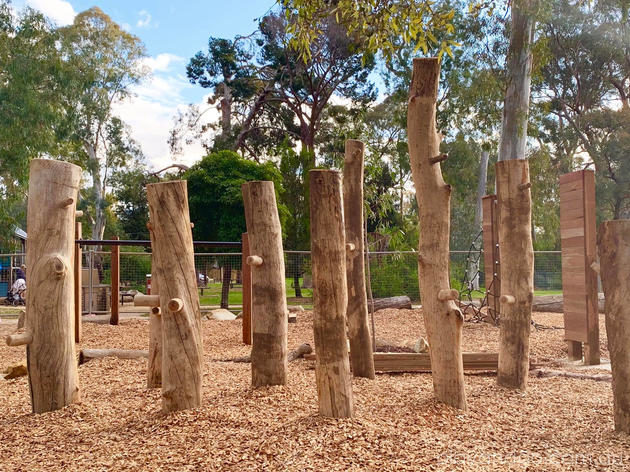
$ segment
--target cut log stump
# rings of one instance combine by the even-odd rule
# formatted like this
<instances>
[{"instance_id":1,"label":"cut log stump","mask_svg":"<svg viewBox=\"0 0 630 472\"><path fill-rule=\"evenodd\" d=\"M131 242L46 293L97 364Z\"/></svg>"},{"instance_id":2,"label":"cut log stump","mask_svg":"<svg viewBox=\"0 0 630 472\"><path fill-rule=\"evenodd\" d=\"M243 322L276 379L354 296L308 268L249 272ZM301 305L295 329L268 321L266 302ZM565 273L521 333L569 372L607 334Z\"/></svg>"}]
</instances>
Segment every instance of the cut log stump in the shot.
<instances>
[{"instance_id":1,"label":"cut log stump","mask_svg":"<svg viewBox=\"0 0 630 472\"><path fill-rule=\"evenodd\" d=\"M155 260L152 272L156 272L159 283L159 298L162 317L162 409L165 413L201 406L202 393L202 362L203 358L200 309L194 260L193 242L189 214L187 188L186 181L171 181L147 185L147 198L149 206Z\"/></svg>"},{"instance_id":2,"label":"cut log stump","mask_svg":"<svg viewBox=\"0 0 630 472\"><path fill-rule=\"evenodd\" d=\"M320 415L344 419L353 416L353 398L346 332L347 287L346 274L346 251L341 186L341 180L338 172L330 170L312 170L309 172L310 188L311 243L314 303L314 319L313 323L315 347L319 354L316 363L316 380Z\"/></svg>"}]
</instances>

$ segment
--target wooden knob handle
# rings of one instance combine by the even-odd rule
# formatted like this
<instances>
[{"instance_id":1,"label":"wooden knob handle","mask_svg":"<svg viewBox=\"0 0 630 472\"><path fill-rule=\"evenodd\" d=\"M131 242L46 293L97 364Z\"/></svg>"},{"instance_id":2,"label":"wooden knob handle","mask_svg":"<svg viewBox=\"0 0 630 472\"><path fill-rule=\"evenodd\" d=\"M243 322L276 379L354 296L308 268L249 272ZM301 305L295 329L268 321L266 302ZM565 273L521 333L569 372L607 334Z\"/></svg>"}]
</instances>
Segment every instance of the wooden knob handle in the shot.
<instances>
[{"instance_id":1,"label":"wooden knob handle","mask_svg":"<svg viewBox=\"0 0 630 472\"><path fill-rule=\"evenodd\" d=\"M354 243L346 243L346 250L349 252L354 252L356 249L356 247Z\"/></svg>"},{"instance_id":2,"label":"wooden knob handle","mask_svg":"<svg viewBox=\"0 0 630 472\"><path fill-rule=\"evenodd\" d=\"M459 295L458 291L454 289L443 289L438 292L438 300L441 301L445 301L454 300L458 299Z\"/></svg>"},{"instance_id":3,"label":"wooden knob handle","mask_svg":"<svg viewBox=\"0 0 630 472\"><path fill-rule=\"evenodd\" d=\"M6 337L6 344L9 346L17 346L29 344L33 341L33 337L32 333L27 331L27 332L10 335Z\"/></svg>"},{"instance_id":4,"label":"wooden knob handle","mask_svg":"<svg viewBox=\"0 0 630 472\"><path fill-rule=\"evenodd\" d=\"M75 217L78 218L82 217L84 213L83 211L79 210L77 211L75 211Z\"/></svg>"},{"instance_id":5,"label":"wooden knob handle","mask_svg":"<svg viewBox=\"0 0 630 472\"><path fill-rule=\"evenodd\" d=\"M515 304L516 302L516 300L514 296L510 295L501 295L500 298L500 302L506 304Z\"/></svg>"},{"instance_id":6,"label":"wooden knob handle","mask_svg":"<svg viewBox=\"0 0 630 472\"><path fill-rule=\"evenodd\" d=\"M253 256L248 256L246 261L248 265L253 266L260 266L264 263L262 257L255 255L251 255Z\"/></svg>"},{"instance_id":7,"label":"wooden knob handle","mask_svg":"<svg viewBox=\"0 0 630 472\"><path fill-rule=\"evenodd\" d=\"M65 200L61 203L61 207L63 208L66 208L70 206L74 203L74 199L73 198L69 198Z\"/></svg>"},{"instance_id":8,"label":"wooden knob handle","mask_svg":"<svg viewBox=\"0 0 630 472\"><path fill-rule=\"evenodd\" d=\"M160 307L152 307L151 312L153 314L159 316L161 315L161 311Z\"/></svg>"},{"instance_id":9,"label":"wooden knob handle","mask_svg":"<svg viewBox=\"0 0 630 472\"><path fill-rule=\"evenodd\" d=\"M176 313L180 312L183 308L184 304L182 300L179 298L172 298L168 303L168 308L170 312Z\"/></svg>"},{"instance_id":10,"label":"wooden knob handle","mask_svg":"<svg viewBox=\"0 0 630 472\"><path fill-rule=\"evenodd\" d=\"M151 295L137 294L134 297L134 306L160 307L160 299L159 295L155 294Z\"/></svg>"}]
</instances>

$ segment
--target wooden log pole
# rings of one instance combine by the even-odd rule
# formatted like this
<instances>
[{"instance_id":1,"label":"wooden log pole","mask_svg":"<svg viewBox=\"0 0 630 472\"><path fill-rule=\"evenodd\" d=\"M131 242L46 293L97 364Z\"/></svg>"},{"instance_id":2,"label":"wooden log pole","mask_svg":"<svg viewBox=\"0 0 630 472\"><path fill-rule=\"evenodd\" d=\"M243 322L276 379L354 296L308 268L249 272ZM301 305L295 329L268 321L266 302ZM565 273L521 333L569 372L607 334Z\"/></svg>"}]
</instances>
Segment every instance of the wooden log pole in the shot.
<instances>
[{"instance_id":1,"label":"wooden log pole","mask_svg":"<svg viewBox=\"0 0 630 472\"><path fill-rule=\"evenodd\" d=\"M147 223L150 235L152 250L152 265L151 286L153 294L158 294L158 304L153 303L152 309L149 315L149 344L147 368L147 388L160 388L162 384L162 317L160 309L158 308L159 302L159 288L160 284L158 275L153 269L156 265L156 247L151 222ZM134 304L138 296L134 297Z\"/></svg>"},{"instance_id":2,"label":"wooden log pole","mask_svg":"<svg viewBox=\"0 0 630 472\"><path fill-rule=\"evenodd\" d=\"M466 409L466 401L461 346L462 338L463 316L453 299L439 300L441 290L450 290L449 260L450 210L451 187L444 182L439 163L432 164L431 158L439 154L441 137L436 128L436 105L440 65L437 57L413 60L413 72L408 109L408 140L412 173L419 210L420 237L418 262L420 290L432 364L434 393L437 400L457 408Z\"/></svg>"},{"instance_id":3,"label":"wooden log pole","mask_svg":"<svg viewBox=\"0 0 630 472\"><path fill-rule=\"evenodd\" d=\"M75 340L76 344L80 342L82 334L82 292L82 249L80 243L75 244L73 264L74 270L74 318ZM78 240L82 238L82 222L76 222L75 227L75 239Z\"/></svg>"},{"instance_id":4,"label":"wooden log pole","mask_svg":"<svg viewBox=\"0 0 630 472\"><path fill-rule=\"evenodd\" d=\"M531 231L531 197L529 188L523 190L519 188L523 183L529 182L529 168L528 161L523 159L511 159L496 163L498 206L499 204L499 243L501 250L501 302L499 363L497 379L499 385L511 388L526 389L529 367L529 341L533 295L533 268L534 258Z\"/></svg>"},{"instance_id":5,"label":"wooden log pole","mask_svg":"<svg viewBox=\"0 0 630 472\"><path fill-rule=\"evenodd\" d=\"M252 345L252 288L251 267L246 262L250 254L249 247L248 233L242 233L242 262L243 306L242 329L242 333L243 343L247 345Z\"/></svg>"},{"instance_id":6,"label":"wooden log pole","mask_svg":"<svg viewBox=\"0 0 630 472\"><path fill-rule=\"evenodd\" d=\"M29 292L26 302L25 331L33 337L27 347L27 361L33 413L41 413L56 410L79 401L79 385L75 352L74 299L74 271L72 265L75 249L75 208L81 176L81 168L63 161L35 159L30 164L27 228L29 236L26 253L29 285Z\"/></svg>"},{"instance_id":7,"label":"wooden log pole","mask_svg":"<svg viewBox=\"0 0 630 472\"><path fill-rule=\"evenodd\" d=\"M186 181L172 181L147 185L147 196L152 226L155 264L151 274L156 274L159 285L159 295L162 318L162 410L167 413L174 411L197 407L201 404L202 394L202 366L203 354L199 297L197 288L192 233L190 222ZM176 311L171 310L173 305L168 303L175 299L180 299L182 307Z\"/></svg>"},{"instance_id":8,"label":"wooden log pole","mask_svg":"<svg viewBox=\"0 0 630 472\"><path fill-rule=\"evenodd\" d=\"M611 362L615 430L630 434L630 342L630 305L627 300L628 288L630 284L630 220L616 220L604 222L600 225L597 237L600 262L600 272L605 299L606 329Z\"/></svg>"},{"instance_id":9,"label":"wooden log pole","mask_svg":"<svg viewBox=\"0 0 630 472\"><path fill-rule=\"evenodd\" d=\"M272 181L255 181L242 184L244 200L250 255L246 260L251 269L252 289L252 311L255 315L252 320L252 343L251 360L252 384L253 388L270 385L285 385L287 377L287 340L288 324L286 298L284 254L282 244L282 232L276 204L275 188Z\"/></svg>"},{"instance_id":10,"label":"wooden log pole","mask_svg":"<svg viewBox=\"0 0 630 472\"><path fill-rule=\"evenodd\" d=\"M111 247L111 301L111 306L110 325L118 325L119 321L120 275L120 246L115 245ZM114 236L113 239L118 240L119 236Z\"/></svg>"},{"instance_id":11,"label":"wooden log pole","mask_svg":"<svg viewBox=\"0 0 630 472\"><path fill-rule=\"evenodd\" d=\"M316 371L316 379L320 414L324 416L343 418L353 416L353 397L346 336L347 285L346 274L346 256L344 222L344 213L342 203L341 178L338 172L331 170L311 170L309 174L310 186L311 250L314 293L314 319L313 323L315 346L317 352Z\"/></svg>"},{"instance_id":12,"label":"wooden log pole","mask_svg":"<svg viewBox=\"0 0 630 472\"><path fill-rule=\"evenodd\" d=\"M343 173L343 194L345 234L346 238L346 270L348 297L347 318L352 370L354 376L373 379L375 376L371 336L368 321L368 312L365 279L364 254L363 187L364 163L364 145L361 141L353 140L347 140L345 144L345 157Z\"/></svg>"}]
</instances>

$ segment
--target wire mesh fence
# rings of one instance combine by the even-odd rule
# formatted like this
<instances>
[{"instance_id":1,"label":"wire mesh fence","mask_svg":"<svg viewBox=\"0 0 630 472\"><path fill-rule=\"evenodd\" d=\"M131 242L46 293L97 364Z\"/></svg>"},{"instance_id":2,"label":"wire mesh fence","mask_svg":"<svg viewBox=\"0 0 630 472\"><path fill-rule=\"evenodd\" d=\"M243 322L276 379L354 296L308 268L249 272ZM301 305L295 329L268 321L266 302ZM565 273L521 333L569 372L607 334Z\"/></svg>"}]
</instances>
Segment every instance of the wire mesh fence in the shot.
<instances>
[{"instance_id":1,"label":"wire mesh fence","mask_svg":"<svg viewBox=\"0 0 630 472\"><path fill-rule=\"evenodd\" d=\"M196 277L202 306L227 306L237 309L242 305L242 253L195 253ZM415 303L421 302L418 284L418 260L416 251L400 252L370 252L369 259L371 280L366 280L371 286L374 298L381 298L406 295ZM82 252L82 309L84 313L100 313L109 312L111 308L111 253L107 251L97 251L90 248ZM120 251L120 288L121 298L118 302L131 307L134 292L149 293L151 281L151 253L140 251ZM311 258L309 251L285 251L285 273L288 304L311 306L313 293ZM461 290L472 282L480 292L475 292L481 299L485 286L483 258L468 251L450 251L450 270L452 287ZM560 251L535 251L534 288L539 291L562 291ZM9 266L16 268L15 264L24 262L23 254L0 255L0 290L9 288L11 280Z\"/></svg>"}]
</instances>

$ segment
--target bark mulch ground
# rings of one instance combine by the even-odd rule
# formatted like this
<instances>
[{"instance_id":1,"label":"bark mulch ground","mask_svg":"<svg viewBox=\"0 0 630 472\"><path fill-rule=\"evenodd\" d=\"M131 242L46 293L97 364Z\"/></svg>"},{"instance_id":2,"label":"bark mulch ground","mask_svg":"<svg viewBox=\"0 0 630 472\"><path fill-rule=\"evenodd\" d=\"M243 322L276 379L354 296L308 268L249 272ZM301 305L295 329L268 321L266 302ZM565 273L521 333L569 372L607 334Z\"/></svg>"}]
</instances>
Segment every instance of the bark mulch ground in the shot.
<instances>
[{"instance_id":1,"label":"bark mulch ground","mask_svg":"<svg viewBox=\"0 0 630 472\"><path fill-rule=\"evenodd\" d=\"M82 402L60 411L39 415L31 415L27 379L0 380L0 471L103 471L312 470L319 471L342 470L471 470L559 471L574 470L630 470L630 437L613 432L611 383L565 378L531 378L526 394L496 387L494 374L466 375L469 411L461 412L434 402L430 374L378 375L375 380L354 379L355 420L335 420L318 417L313 363L301 359L290 364L288 386L250 390L250 364L217 361L221 359L248 355L248 349L241 344L241 322L204 321L205 374L203 407L166 416L160 412L160 391L145 389L146 360L97 359L79 367ZM118 327L85 323L82 348L111 348L146 349L149 323L145 320L126 320ZM375 314L377 337L402 346L411 345L424 333L421 310L385 310ZM562 329L532 330L531 349L535 362L552 368L566 353ZM471 351L497 351L498 329L489 325L465 323L464 348ZM313 339L311 314L298 314L298 323L289 325L289 350ZM0 369L25 360L24 348L9 348L0 343ZM535 314L536 322L544 326L562 326L562 314ZM0 322L0 335L11 333L16 324ZM608 358L602 317L602 357Z\"/></svg>"}]
</instances>

